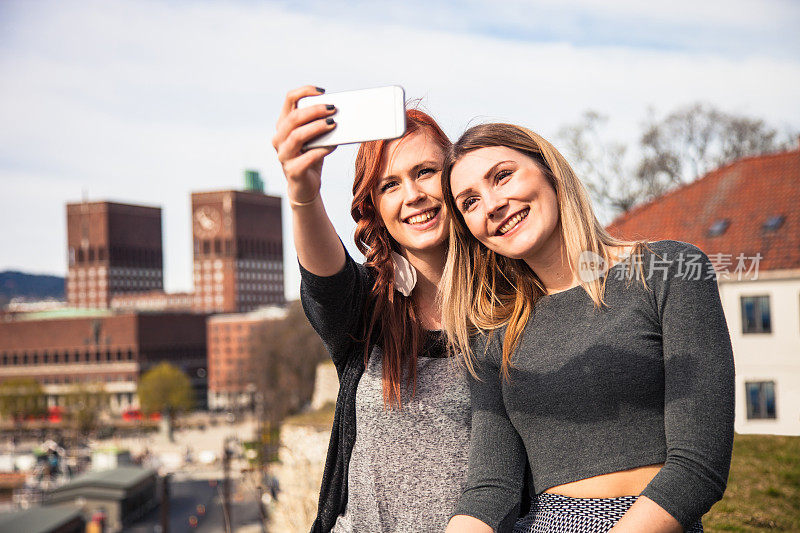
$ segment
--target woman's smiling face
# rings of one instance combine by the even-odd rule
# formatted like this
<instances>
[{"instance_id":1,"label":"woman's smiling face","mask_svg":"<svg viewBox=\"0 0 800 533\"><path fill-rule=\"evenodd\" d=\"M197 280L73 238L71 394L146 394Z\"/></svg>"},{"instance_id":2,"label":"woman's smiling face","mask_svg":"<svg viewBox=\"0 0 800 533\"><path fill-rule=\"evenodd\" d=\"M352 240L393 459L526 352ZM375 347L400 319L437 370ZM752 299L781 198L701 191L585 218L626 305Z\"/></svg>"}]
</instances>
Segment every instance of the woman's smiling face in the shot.
<instances>
[{"instance_id":1,"label":"woman's smiling face","mask_svg":"<svg viewBox=\"0 0 800 533\"><path fill-rule=\"evenodd\" d=\"M472 235L488 248L500 255L515 259L525 259L533 257L551 237L560 238L556 230L559 220L558 198L555 191L538 163L526 154L504 146L491 146L470 151L455 162L450 175L450 184L455 203Z\"/></svg>"},{"instance_id":2,"label":"woman's smiling face","mask_svg":"<svg viewBox=\"0 0 800 533\"><path fill-rule=\"evenodd\" d=\"M444 248L449 233L449 221L441 187L441 174L445 152L424 128L388 144L385 152L381 175L373 190L372 197L378 213L391 236L400 246L411 251L427 251L439 247Z\"/></svg>"}]
</instances>

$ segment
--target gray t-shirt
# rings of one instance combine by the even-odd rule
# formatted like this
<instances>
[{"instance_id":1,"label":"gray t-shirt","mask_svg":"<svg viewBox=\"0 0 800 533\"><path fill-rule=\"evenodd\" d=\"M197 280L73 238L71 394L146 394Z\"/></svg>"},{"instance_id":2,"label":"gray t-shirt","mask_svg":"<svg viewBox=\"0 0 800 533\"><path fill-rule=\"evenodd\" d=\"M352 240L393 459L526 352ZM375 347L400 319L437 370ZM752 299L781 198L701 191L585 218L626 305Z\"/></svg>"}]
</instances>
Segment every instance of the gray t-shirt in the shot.
<instances>
[{"instance_id":1,"label":"gray t-shirt","mask_svg":"<svg viewBox=\"0 0 800 533\"><path fill-rule=\"evenodd\" d=\"M658 241L642 257L648 289L639 282L625 280L626 265L614 265L606 277L605 307L599 310L581 286L542 298L537 302L512 360L509 382L500 378L503 330L495 332L484 351L486 339L475 338L480 380L470 379L473 414L473 428L468 483L455 514L468 514L498 528L518 500L526 457L530 462L535 492L593 476L656 463L666 464L641 494L654 501L688 528L723 496L730 464L734 414L734 369L731 343L711 262L697 247L676 241Z\"/></svg>"},{"instance_id":2,"label":"gray t-shirt","mask_svg":"<svg viewBox=\"0 0 800 533\"><path fill-rule=\"evenodd\" d=\"M412 399L405 388L403 409L384 408L382 388L382 358L380 349L374 348L357 389L356 398L356 418L357 436L349 464L347 509L338 519L333 529L336 533L358 533L444 531L463 489L466 477L470 432L470 417L469 389L464 371L456 366L453 360L446 357L418 357L416 393Z\"/></svg>"}]
</instances>

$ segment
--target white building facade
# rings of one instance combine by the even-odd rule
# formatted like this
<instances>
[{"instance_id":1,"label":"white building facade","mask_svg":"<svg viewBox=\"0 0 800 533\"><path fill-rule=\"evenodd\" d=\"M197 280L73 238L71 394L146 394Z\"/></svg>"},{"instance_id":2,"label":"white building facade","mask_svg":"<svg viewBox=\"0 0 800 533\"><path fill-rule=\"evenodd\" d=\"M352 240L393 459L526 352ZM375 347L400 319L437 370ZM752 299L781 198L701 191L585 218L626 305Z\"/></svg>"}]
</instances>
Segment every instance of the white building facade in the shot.
<instances>
[{"instance_id":1,"label":"white building facade","mask_svg":"<svg viewBox=\"0 0 800 533\"><path fill-rule=\"evenodd\" d=\"M719 280L720 295L728 324L734 353L736 370L736 413L735 430L739 433L751 433L789 435L800 435L800 270L762 271L756 280Z\"/></svg>"}]
</instances>

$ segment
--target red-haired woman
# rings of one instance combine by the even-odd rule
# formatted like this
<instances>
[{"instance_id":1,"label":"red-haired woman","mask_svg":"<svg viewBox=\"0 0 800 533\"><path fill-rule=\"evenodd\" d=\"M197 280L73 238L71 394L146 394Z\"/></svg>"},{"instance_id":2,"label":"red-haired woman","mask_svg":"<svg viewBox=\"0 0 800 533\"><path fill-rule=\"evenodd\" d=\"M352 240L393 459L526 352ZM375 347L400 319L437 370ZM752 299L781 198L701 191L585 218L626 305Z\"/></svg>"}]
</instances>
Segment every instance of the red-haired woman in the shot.
<instances>
[{"instance_id":1,"label":"red-haired woman","mask_svg":"<svg viewBox=\"0 0 800 533\"><path fill-rule=\"evenodd\" d=\"M283 105L273 143L286 176L293 221L294 239L301 270L301 298L306 314L327 347L341 380L332 432L322 483L318 514L311 531L421 531L444 530L465 482L470 426L469 393L466 377L446 358L435 294L445 264L449 221L442 194L440 178L444 156L451 142L431 117L417 110L407 111L407 132L400 140L364 142L357 153L351 213L357 224L354 241L367 260L361 266L350 257L327 216L320 193L322 163L331 148L301 149L311 139L336 127L335 109L321 105L297 110L297 99L322 93L321 89L309 86L289 92Z\"/></svg>"}]
</instances>

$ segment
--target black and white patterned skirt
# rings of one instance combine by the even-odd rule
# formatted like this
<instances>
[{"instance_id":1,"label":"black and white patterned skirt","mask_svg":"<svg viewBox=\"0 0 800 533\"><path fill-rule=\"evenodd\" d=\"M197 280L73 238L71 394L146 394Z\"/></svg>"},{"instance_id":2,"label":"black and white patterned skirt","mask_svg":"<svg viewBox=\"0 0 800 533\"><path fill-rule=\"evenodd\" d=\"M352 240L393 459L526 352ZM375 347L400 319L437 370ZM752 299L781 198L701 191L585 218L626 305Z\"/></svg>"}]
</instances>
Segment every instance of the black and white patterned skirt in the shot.
<instances>
[{"instance_id":1,"label":"black and white patterned skirt","mask_svg":"<svg viewBox=\"0 0 800 533\"><path fill-rule=\"evenodd\" d=\"M547 493L542 493L533 500L530 513L524 517L518 520L514 528L514 533L594 533L607 532L625 513L636 500L638 496L628 496L613 498L576 498ZM703 533L703 527L699 520L688 529L685 533Z\"/></svg>"}]
</instances>

